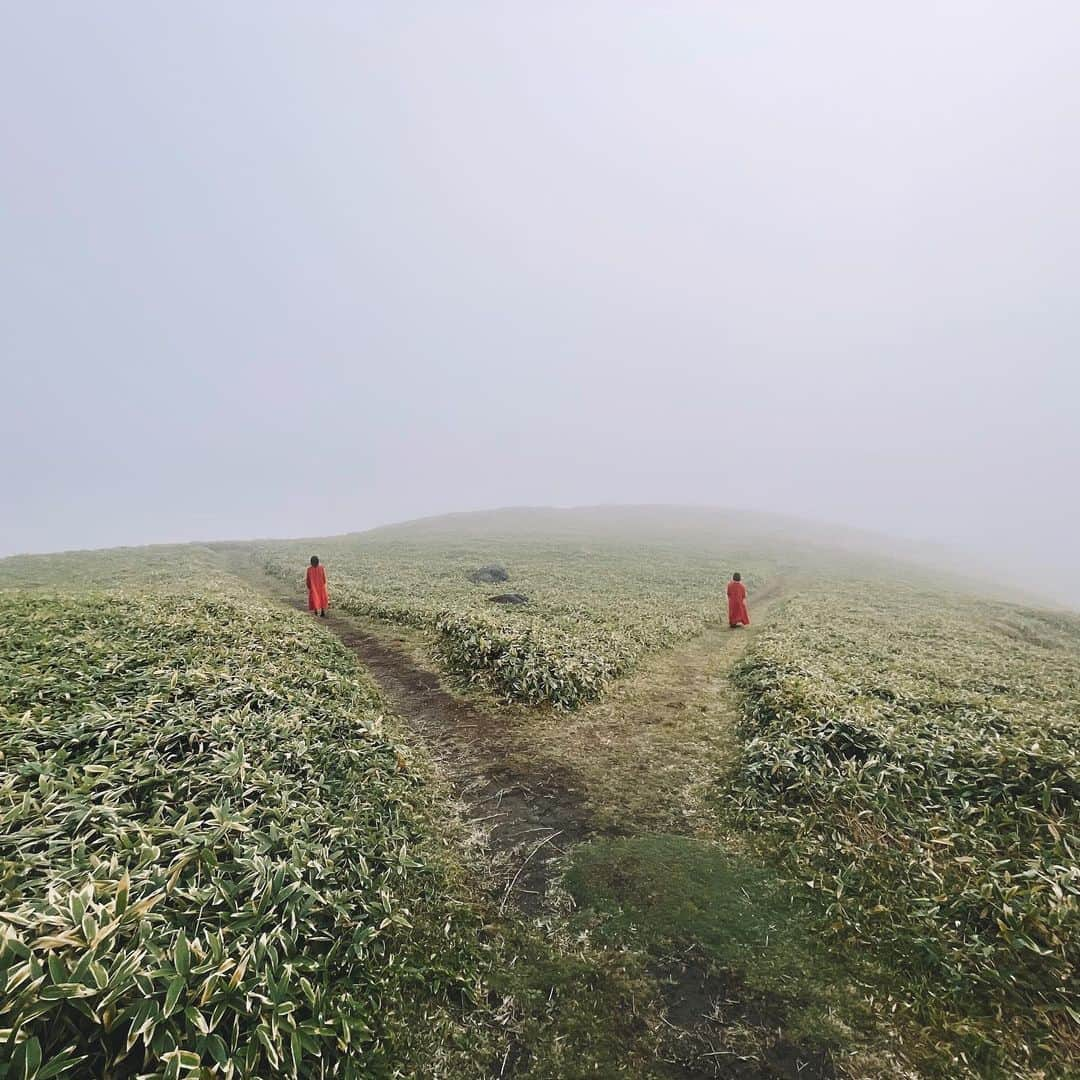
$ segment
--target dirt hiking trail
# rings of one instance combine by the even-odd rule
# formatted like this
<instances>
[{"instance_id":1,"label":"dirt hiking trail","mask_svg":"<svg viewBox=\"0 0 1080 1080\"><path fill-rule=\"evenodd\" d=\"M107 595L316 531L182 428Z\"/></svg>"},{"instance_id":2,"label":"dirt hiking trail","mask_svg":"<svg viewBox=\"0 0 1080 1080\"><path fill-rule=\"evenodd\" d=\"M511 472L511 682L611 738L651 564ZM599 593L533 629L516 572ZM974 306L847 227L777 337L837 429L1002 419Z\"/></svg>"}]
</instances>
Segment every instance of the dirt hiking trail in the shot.
<instances>
[{"instance_id":1,"label":"dirt hiking trail","mask_svg":"<svg viewBox=\"0 0 1080 1080\"><path fill-rule=\"evenodd\" d=\"M705 712L715 730L717 708L729 715L704 763L723 765L735 741L729 673L787 590L779 579L749 598L754 626L733 631L724 624L709 627L692 639L644 659L639 668L615 684L606 698L574 715L574 720L508 705L502 716L445 690L438 674L394 640L392 631L330 609L326 619L317 619L355 654L404 724L421 741L464 810L466 823L478 829L495 861L505 867L501 907L512 906L528 918L549 910L550 889L569 850L585 840L638 833L651 827L647 813L636 814L632 797L623 806L625 817L605 803L600 814L590 796L590 764L623 788L657 760L656 747L645 742L661 731L663 755L670 758L673 734L662 735L662 725L678 724L681 712L690 718L675 730L689 760L700 770L703 758L693 739ZM787 1041L779 1015L768 1018L774 1041L760 1060L718 1062L706 1071L671 1063L666 1075L692 1080L720 1077L737 1080L829 1080L836 1075L827 1053ZM658 972L667 1009L664 1023L691 1036L709 1026L709 1016L741 1009L735 981L722 986L699 965L692 962ZM303 589L268 575L244 554L229 553L232 571L271 598L307 613ZM538 740L573 740L566 753L538 752ZM668 788L681 800L677 763ZM527 722L532 739L522 733Z\"/></svg>"},{"instance_id":2,"label":"dirt hiking trail","mask_svg":"<svg viewBox=\"0 0 1080 1080\"><path fill-rule=\"evenodd\" d=\"M537 761L532 768L523 768L519 761L521 744L495 717L444 690L438 674L421 667L404 651L364 627L359 620L329 608L327 618L316 620L332 632L354 653L406 727L417 736L465 809L465 822L482 830L492 854L505 854L511 874L505 899L530 916L541 912L556 862L568 849L594 833L578 781L564 769ZM278 601L307 613L306 597L285 583L264 573L249 563L240 563L233 571Z\"/></svg>"},{"instance_id":3,"label":"dirt hiking trail","mask_svg":"<svg viewBox=\"0 0 1080 1080\"><path fill-rule=\"evenodd\" d=\"M511 723L445 690L438 674L354 617L329 609L326 619L317 619L354 653L408 729L418 736L465 809L466 822L482 829L492 853L506 855L513 876L505 898L529 916L542 912L550 883L569 847L596 835L625 835L634 831L632 822L598 821L586 798L587 780L568 765L537 755ZM652 662L622 681L637 700L632 711L663 714L679 704L670 700L670 690L648 694L649 668L657 662L680 669L679 683L689 698L702 687L722 682L752 640L753 629L731 629L709 626L701 635L647 659ZM306 613L308 604L302 590L268 574L249 561L233 557L233 571L278 601ZM784 583L776 580L751 598L754 619L760 623L783 593ZM587 725L580 731L586 746L597 741ZM567 726L561 715L556 722L565 730ZM623 724L634 721L623 714Z\"/></svg>"}]
</instances>

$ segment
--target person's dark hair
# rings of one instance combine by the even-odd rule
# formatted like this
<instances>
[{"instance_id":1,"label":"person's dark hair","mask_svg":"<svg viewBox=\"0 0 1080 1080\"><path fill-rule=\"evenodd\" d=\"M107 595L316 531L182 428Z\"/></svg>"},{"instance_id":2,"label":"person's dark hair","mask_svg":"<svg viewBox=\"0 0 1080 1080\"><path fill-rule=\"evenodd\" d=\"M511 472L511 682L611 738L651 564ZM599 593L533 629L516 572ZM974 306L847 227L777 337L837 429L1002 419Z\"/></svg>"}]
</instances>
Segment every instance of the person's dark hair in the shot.
<instances>
[{"instance_id":1,"label":"person's dark hair","mask_svg":"<svg viewBox=\"0 0 1080 1080\"><path fill-rule=\"evenodd\" d=\"M312 555L310 561L310 565L314 567L319 564L319 560L318 556Z\"/></svg>"},{"instance_id":2,"label":"person's dark hair","mask_svg":"<svg viewBox=\"0 0 1080 1080\"><path fill-rule=\"evenodd\" d=\"M741 572L733 572L733 580L739 582L737 581L741 581Z\"/></svg>"}]
</instances>

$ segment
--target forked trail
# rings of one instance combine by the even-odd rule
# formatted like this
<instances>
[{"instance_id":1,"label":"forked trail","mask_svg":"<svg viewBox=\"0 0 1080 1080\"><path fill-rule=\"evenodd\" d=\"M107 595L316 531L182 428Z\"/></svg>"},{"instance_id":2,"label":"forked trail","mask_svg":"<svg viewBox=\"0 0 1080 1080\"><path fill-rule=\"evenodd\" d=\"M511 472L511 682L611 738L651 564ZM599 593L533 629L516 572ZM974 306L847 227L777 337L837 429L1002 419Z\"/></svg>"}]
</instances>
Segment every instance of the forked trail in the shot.
<instances>
[{"instance_id":1,"label":"forked trail","mask_svg":"<svg viewBox=\"0 0 1080 1080\"><path fill-rule=\"evenodd\" d=\"M667 831L715 839L709 825L708 790L730 765L739 746L735 730L739 706L727 676L788 590L779 579L750 598L753 628L736 631L717 624L679 645L644 658L635 671L612 686L605 698L570 715L549 710L473 702L448 691L417 651L409 634L334 612L322 621L359 659L404 724L424 746L462 806L466 820L484 837L494 865L503 876L497 888L503 906L511 905L525 916L540 915L549 907L551 884L562 870L564 855L578 843L593 838ZM716 978L691 959L655 970L665 1001L667 1028L693 1039L712 1029L718 1015L749 1015L754 1008L732 983L717 997ZM822 1080L836 1076L827 1056L787 1041L779 1014L772 1022L763 1059L716 1059L706 1068L668 1063L664 1075L689 1080L720 1076L736 1080ZM236 553L233 570L279 602L307 611L303 592L262 572Z\"/></svg>"},{"instance_id":2,"label":"forked trail","mask_svg":"<svg viewBox=\"0 0 1080 1080\"><path fill-rule=\"evenodd\" d=\"M465 809L466 819L482 831L493 854L505 856L507 867L506 901L529 915L541 911L559 861L569 848L590 836L634 833L659 822L671 826L672 803L686 807L679 790L691 781L677 776L682 761L688 777L706 761L723 759L733 738L728 672L756 631L711 627L695 638L646 659L636 671L616 685L606 699L571 716L509 706L495 711L446 691L438 675L386 634L334 609L322 621L358 658L407 727L419 737ZM277 600L306 611L303 593L238 559L235 570ZM764 621L784 588L779 580L751 599L755 628ZM636 804L647 806L657 821L637 820ZM662 787L667 796L659 805L652 784ZM659 774L653 759L660 757L666 762Z\"/></svg>"}]
</instances>

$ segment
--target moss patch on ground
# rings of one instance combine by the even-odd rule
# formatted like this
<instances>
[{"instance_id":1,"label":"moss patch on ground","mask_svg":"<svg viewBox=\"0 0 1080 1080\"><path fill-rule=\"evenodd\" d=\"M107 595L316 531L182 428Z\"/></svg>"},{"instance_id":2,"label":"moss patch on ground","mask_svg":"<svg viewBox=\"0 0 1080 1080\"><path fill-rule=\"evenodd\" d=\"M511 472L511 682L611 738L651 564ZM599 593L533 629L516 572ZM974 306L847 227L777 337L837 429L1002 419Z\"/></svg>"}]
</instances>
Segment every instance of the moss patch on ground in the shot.
<instances>
[{"instance_id":1,"label":"moss patch on ground","mask_svg":"<svg viewBox=\"0 0 1080 1080\"><path fill-rule=\"evenodd\" d=\"M678 1026L704 1034L710 1023L736 1051L761 1052L770 1032L781 1031L784 1042L797 1041L809 1066L815 1057L818 1067L807 1075L829 1075L831 1052L845 1052L869 1020L861 994L854 991L852 973L823 947L804 898L771 869L709 843L675 835L657 834L593 841L576 849L563 880L578 909L577 921L602 943L635 947L652 958L654 970L667 987L668 1014Z\"/></svg>"},{"instance_id":2,"label":"moss patch on ground","mask_svg":"<svg viewBox=\"0 0 1080 1080\"><path fill-rule=\"evenodd\" d=\"M736 968L747 968L748 980L767 990L793 992L808 984L807 972L822 962L813 944L812 931L792 893L769 871L706 842L678 836L659 834L597 841L580 846L563 881L578 905L601 916L602 935L622 938L633 937L652 952L693 943L721 963Z\"/></svg>"}]
</instances>

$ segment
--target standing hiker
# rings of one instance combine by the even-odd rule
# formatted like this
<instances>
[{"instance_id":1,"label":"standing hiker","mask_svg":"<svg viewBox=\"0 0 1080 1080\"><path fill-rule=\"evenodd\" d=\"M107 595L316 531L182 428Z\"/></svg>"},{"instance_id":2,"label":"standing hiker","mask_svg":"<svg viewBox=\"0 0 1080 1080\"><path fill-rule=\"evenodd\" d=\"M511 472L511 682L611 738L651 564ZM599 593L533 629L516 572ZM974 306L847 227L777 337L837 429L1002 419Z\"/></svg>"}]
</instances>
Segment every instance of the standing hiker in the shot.
<instances>
[{"instance_id":1,"label":"standing hiker","mask_svg":"<svg viewBox=\"0 0 1080 1080\"><path fill-rule=\"evenodd\" d=\"M727 586L727 592L729 616L729 624L732 629L751 624L746 604L746 589L741 580L740 572L735 572Z\"/></svg>"},{"instance_id":2,"label":"standing hiker","mask_svg":"<svg viewBox=\"0 0 1080 1080\"><path fill-rule=\"evenodd\" d=\"M328 598L325 569L321 566L318 556L312 556L306 574L306 585L308 593L309 610L322 617L327 617Z\"/></svg>"}]
</instances>

